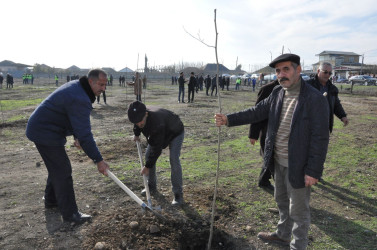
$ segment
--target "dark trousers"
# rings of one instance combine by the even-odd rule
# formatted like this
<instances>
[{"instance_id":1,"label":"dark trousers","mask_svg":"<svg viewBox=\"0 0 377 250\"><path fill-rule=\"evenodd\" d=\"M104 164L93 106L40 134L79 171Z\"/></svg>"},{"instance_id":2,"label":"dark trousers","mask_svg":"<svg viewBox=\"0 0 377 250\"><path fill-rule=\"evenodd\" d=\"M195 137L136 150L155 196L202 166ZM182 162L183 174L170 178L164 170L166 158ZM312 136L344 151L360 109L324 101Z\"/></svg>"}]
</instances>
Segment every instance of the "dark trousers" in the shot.
<instances>
[{"instance_id":1,"label":"dark trousers","mask_svg":"<svg viewBox=\"0 0 377 250\"><path fill-rule=\"evenodd\" d=\"M178 101L182 100L180 101L184 102L184 94L185 90L184 86L179 86L179 90ZM182 98L181 100L181 96L182 94Z\"/></svg>"},{"instance_id":2,"label":"dark trousers","mask_svg":"<svg viewBox=\"0 0 377 250\"><path fill-rule=\"evenodd\" d=\"M53 203L57 202L58 206L63 218L67 218L71 217L74 213L78 212L77 204L76 203L73 185L72 172L71 164L67 154L64 146L47 146L36 144L36 146L47 168L48 174L47 182L45 190L45 201L49 203Z\"/></svg>"},{"instance_id":3,"label":"dark trousers","mask_svg":"<svg viewBox=\"0 0 377 250\"><path fill-rule=\"evenodd\" d=\"M141 94L137 95L136 96L136 100L142 102Z\"/></svg>"},{"instance_id":4,"label":"dark trousers","mask_svg":"<svg viewBox=\"0 0 377 250\"><path fill-rule=\"evenodd\" d=\"M217 95L217 86L215 85L213 85L211 89L211 95L212 97L213 93L215 89L216 91L215 95Z\"/></svg>"},{"instance_id":5,"label":"dark trousers","mask_svg":"<svg viewBox=\"0 0 377 250\"><path fill-rule=\"evenodd\" d=\"M261 170L258 182L259 185L264 186L269 185L271 184L270 179L272 178L272 174L270 170L268 169L264 170L262 166L262 170ZM261 131L260 142L261 147L260 150L260 154L264 159L264 153L266 134L266 128L263 128L262 133Z\"/></svg>"},{"instance_id":6,"label":"dark trousers","mask_svg":"<svg viewBox=\"0 0 377 250\"><path fill-rule=\"evenodd\" d=\"M195 88L191 87L193 88L189 88L188 91L188 101L191 101L191 103L194 99ZM191 100L190 98L191 95Z\"/></svg>"},{"instance_id":7,"label":"dark trousers","mask_svg":"<svg viewBox=\"0 0 377 250\"><path fill-rule=\"evenodd\" d=\"M102 93L104 102L106 105L106 96L105 91ZM100 101L100 96L97 96L97 103L101 102Z\"/></svg>"}]
</instances>

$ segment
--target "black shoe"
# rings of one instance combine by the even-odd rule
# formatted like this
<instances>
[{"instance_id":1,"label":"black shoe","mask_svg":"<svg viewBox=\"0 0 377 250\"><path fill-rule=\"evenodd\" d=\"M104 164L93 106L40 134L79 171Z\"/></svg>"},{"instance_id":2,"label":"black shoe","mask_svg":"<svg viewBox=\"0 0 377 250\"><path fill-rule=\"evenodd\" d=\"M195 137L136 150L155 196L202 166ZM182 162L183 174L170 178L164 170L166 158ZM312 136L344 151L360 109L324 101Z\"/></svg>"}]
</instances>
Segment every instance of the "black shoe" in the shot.
<instances>
[{"instance_id":1,"label":"black shoe","mask_svg":"<svg viewBox=\"0 0 377 250\"><path fill-rule=\"evenodd\" d=\"M174 198L172 202L172 205L177 205L175 206L183 205L184 201L183 198L183 194L181 193L179 194L174 194Z\"/></svg>"},{"instance_id":2,"label":"black shoe","mask_svg":"<svg viewBox=\"0 0 377 250\"><path fill-rule=\"evenodd\" d=\"M289 241L279 238L275 232L273 233L265 232L262 232L258 233L257 237L262 240L266 242L273 243L285 246L287 246L291 243Z\"/></svg>"},{"instance_id":3,"label":"black shoe","mask_svg":"<svg viewBox=\"0 0 377 250\"><path fill-rule=\"evenodd\" d=\"M150 194L155 194L157 192L157 188L155 187L149 187ZM142 197L143 196L146 196L146 189L144 188L141 192Z\"/></svg>"},{"instance_id":4,"label":"black shoe","mask_svg":"<svg viewBox=\"0 0 377 250\"><path fill-rule=\"evenodd\" d=\"M42 200L44 200L45 207L46 209L50 209L57 208L58 206L57 202L54 202L46 201L45 197L43 195Z\"/></svg>"},{"instance_id":5,"label":"black shoe","mask_svg":"<svg viewBox=\"0 0 377 250\"><path fill-rule=\"evenodd\" d=\"M182 103L185 103L183 100Z\"/></svg>"},{"instance_id":6,"label":"black shoe","mask_svg":"<svg viewBox=\"0 0 377 250\"><path fill-rule=\"evenodd\" d=\"M81 224L87 221L91 221L91 215L80 213L82 212L76 212L71 216L67 218L63 217L64 222L72 222L76 224Z\"/></svg>"},{"instance_id":7,"label":"black shoe","mask_svg":"<svg viewBox=\"0 0 377 250\"><path fill-rule=\"evenodd\" d=\"M268 190L274 191L274 186L270 183L260 183L258 186L261 188Z\"/></svg>"}]
</instances>

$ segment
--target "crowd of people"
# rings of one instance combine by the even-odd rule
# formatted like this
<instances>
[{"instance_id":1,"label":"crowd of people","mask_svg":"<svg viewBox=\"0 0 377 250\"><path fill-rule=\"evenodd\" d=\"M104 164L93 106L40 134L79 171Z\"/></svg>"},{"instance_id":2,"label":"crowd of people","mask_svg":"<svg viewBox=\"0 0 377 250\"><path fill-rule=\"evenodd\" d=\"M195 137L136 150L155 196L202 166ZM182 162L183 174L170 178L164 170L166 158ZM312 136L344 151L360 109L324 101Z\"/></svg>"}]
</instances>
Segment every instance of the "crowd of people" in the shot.
<instances>
[{"instance_id":1,"label":"crowd of people","mask_svg":"<svg viewBox=\"0 0 377 250\"><path fill-rule=\"evenodd\" d=\"M216 126L230 126L250 125L249 137L252 146L259 140L264 161L258 182L258 186L273 192L279 212L280 219L275 232L261 232L257 235L262 240L290 246L294 249L305 249L308 244L308 233L310 222L310 199L311 187L321 180L328 145L334 122L334 114L347 126L349 122L338 96L338 90L330 80L332 65L328 63L321 63L314 78L306 82L301 77L300 56L293 54L282 54L269 64L276 72L277 80L263 86L259 91L256 105L246 110L229 114L215 114ZM73 188L71 163L65 150L66 136L73 135L77 147L82 149L95 162L100 173L107 175L108 165L104 160L91 133L90 116L92 105L101 94L105 94L106 87L109 83L109 75L101 69L93 69L87 75L69 82L58 88L40 104L30 117L27 126L26 135L35 145L45 163L48 174L44 197L45 208L59 207L64 221L80 223L90 220L91 216L80 212L77 206ZM136 72L133 81L126 84L134 87L135 100L128 105L127 113L128 119L133 125L134 140L139 141L142 133L145 137L148 144L146 149L144 166L140 173L147 176L149 188L152 194L157 192L156 163L163 150L169 147L169 152L171 171L171 186L174 197L171 205L184 205L182 169L180 157L184 136L184 124L178 115L164 108L148 107L141 100L142 89L146 87L146 77L141 77L140 73ZM184 72L180 72L178 83L178 103L184 103L185 85L189 85L187 103L194 103L194 95L205 88L207 96L217 96L217 78L221 90L229 90L230 78L225 76L221 77L191 73L189 79L185 79ZM250 80L254 92L257 79ZM176 81L172 77L172 85Z\"/></svg>"}]
</instances>

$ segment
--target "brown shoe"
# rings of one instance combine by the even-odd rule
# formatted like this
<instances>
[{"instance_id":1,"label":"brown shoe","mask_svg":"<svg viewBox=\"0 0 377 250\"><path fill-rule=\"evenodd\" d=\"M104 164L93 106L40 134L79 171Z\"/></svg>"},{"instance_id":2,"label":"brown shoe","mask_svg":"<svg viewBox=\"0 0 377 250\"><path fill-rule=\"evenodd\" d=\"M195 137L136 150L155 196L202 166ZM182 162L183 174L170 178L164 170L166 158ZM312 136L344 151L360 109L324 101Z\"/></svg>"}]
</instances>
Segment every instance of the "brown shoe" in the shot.
<instances>
[{"instance_id":1,"label":"brown shoe","mask_svg":"<svg viewBox=\"0 0 377 250\"><path fill-rule=\"evenodd\" d=\"M271 233L267 232L261 232L256 236L262 240L267 242L274 243L286 246L288 246L290 242L279 238L276 233L276 232Z\"/></svg>"}]
</instances>

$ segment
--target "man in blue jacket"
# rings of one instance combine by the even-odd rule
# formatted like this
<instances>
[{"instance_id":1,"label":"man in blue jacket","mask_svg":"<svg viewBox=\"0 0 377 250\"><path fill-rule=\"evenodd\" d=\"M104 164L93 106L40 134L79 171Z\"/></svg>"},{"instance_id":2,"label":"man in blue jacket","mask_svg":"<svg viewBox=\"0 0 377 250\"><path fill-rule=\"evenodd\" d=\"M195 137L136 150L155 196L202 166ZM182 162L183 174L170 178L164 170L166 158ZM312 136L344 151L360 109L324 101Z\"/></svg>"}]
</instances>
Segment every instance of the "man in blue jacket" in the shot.
<instances>
[{"instance_id":1,"label":"man in blue jacket","mask_svg":"<svg viewBox=\"0 0 377 250\"><path fill-rule=\"evenodd\" d=\"M44 198L46 208L58 207L62 215L64 221L69 222L82 223L91 219L91 216L79 212L76 203L73 185L71 164L69 159L65 150L66 136L73 135L75 139L75 146L82 149L97 165L98 171L107 176L106 171L109 167L102 157L96 145L91 131L90 116L92 109L92 104L97 96L104 92L107 84L107 76L106 72L100 69L93 69L85 76L65 84L58 88L43 101L32 114L29 119L26 130L26 134L29 139L34 142L45 164L48 171L48 175Z\"/></svg>"},{"instance_id":2,"label":"man in blue jacket","mask_svg":"<svg viewBox=\"0 0 377 250\"><path fill-rule=\"evenodd\" d=\"M308 233L310 222L310 212L309 205L311 186L317 183L322 174L323 166L326 156L329 139L329 111L326 99L320 92L309 85L300 77L301 68L299 56L292 54L282 54L268 65L274 68L280 85L274 88L270 96L251 108L243 111L227 115L215 114L216 126L226 125L233 126L248 124L268 119L264 160L264 169L268 169L275 175L275 189L274 196L278 206L280 219L274 233L260 232L257 237L265 241L286 245L290 245L291 249L306 249L308 242Z\"/></svg>"}]
</instances>

